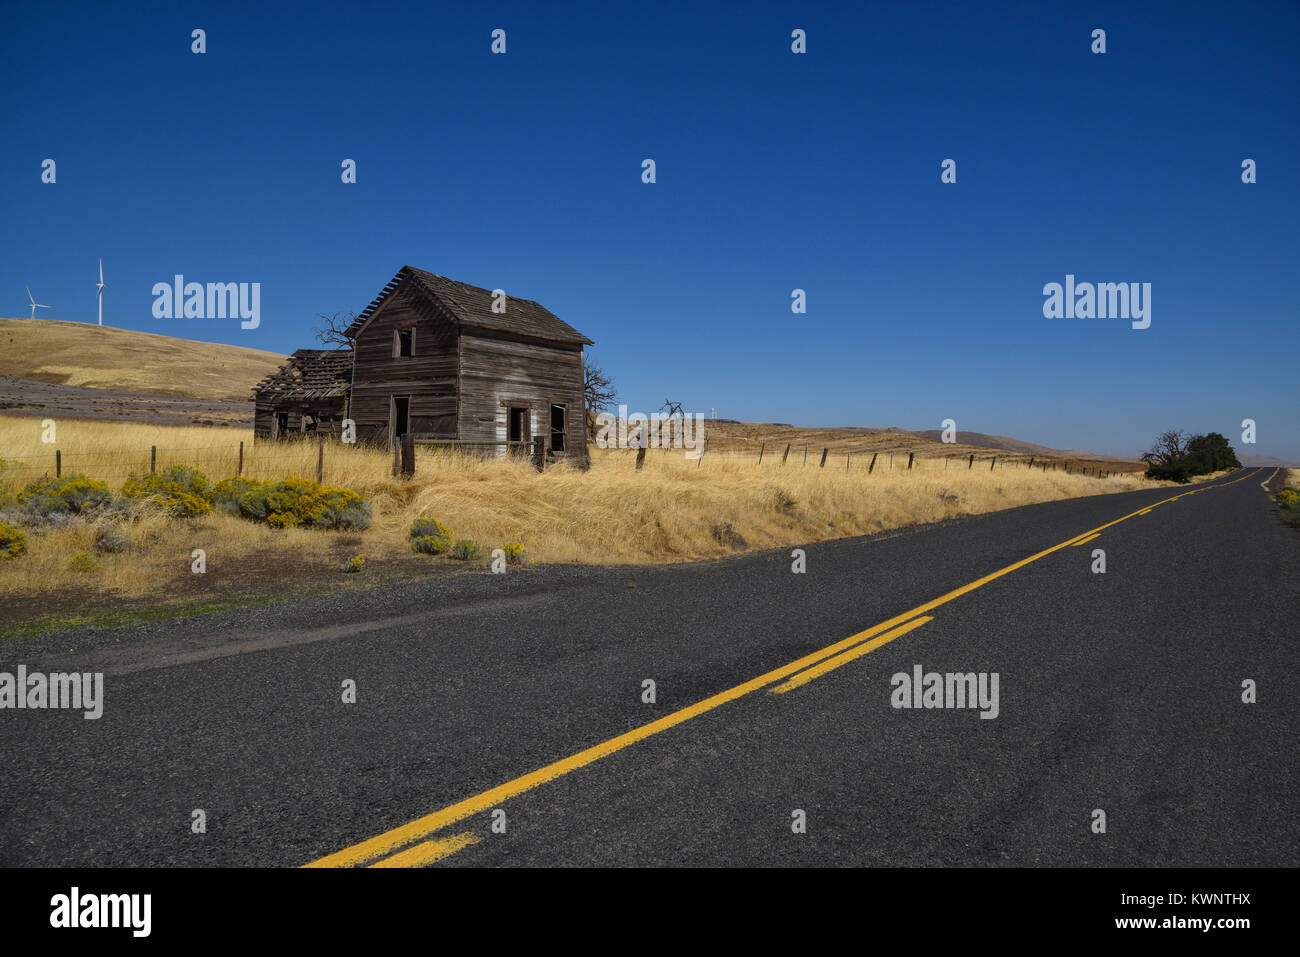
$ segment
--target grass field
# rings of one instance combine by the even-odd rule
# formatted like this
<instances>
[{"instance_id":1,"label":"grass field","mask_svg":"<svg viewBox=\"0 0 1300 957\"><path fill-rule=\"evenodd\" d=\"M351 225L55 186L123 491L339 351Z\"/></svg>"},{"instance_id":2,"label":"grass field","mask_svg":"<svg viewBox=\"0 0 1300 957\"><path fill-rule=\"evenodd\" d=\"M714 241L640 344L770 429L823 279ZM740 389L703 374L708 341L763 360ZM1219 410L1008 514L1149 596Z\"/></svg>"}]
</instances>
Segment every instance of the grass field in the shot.
<instances>
[{"instance_id":1,"label":"grass field","mask_svg":"<svg viewBox=\"0 0 1300 957\"><path fill-rule=\"evenodd\" d=\"M1132 474L1103 479L1004 462L991 470L989 452L971 469L965 459L919 458L910 472L898 453L891 471L882 456L873 474L867 474L869 455L838 457L834 465L766 454L761 466L751 449L712 450L699 462L677 452L650 451L643 471L636 471L633 452L594 450L589 471L559 465L540 474L526 463L419 448L415 477L395 480L389 452L331 443L325 447L323 482L356 490L373 500L373 525L356 533L272 528L216 511L190 520L147 512L119 530L133 543L126 553L97 555L98 569L78 572L69 565L74 554L94 551L95 526L80 522L28 534L27 553L0 563L0 590L9 616L19 621L146 604L238 600L319 588L344 587L465 566L411 551L407 532L414 517L435 517L457 538L473 539L487 552L508 542L522 543L530 561L604 564L677 562L877 532L1031 503L1156 485ZM215 480L236 474L240 439L245 442L243 474L255 478L316 477L317 442L251 443L245 430L59 420L57 437L65 475L76 471L118 487L133 472L148 472L151 446L157 448L157 468L176 463L197 466ZM55 470L51 446L41 443L38 420L0 416L0 485L15 489ZM362 575L344 575L340 567L355 554L368 558ZM191 573L191 552L198 547L207 553L207 573Z\"/></svg>"},{"instance_id":2,"label":"grass field","mask_svg":"<svg viewBox=\"0 0 1300 957\"><path fill-rule=\"evenodd\" d=\"M91 324L39 319L0 319L0 374L37 381L76 386L185 395L207 398L247 398L254 384L279 367L285 357L275 353L244 347L207 343Z\"/></svg>"}]
</instances>

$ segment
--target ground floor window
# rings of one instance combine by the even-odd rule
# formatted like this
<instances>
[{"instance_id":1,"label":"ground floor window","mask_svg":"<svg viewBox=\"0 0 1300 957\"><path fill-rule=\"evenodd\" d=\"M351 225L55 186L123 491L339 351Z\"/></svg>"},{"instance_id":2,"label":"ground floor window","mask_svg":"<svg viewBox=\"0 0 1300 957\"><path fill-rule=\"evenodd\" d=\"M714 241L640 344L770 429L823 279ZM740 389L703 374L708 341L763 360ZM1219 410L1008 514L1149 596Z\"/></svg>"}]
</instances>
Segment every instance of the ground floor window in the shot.
<instances>
[{"instance_id":1,"label":"ground floor window","mask_svg":"<svg viewBox=\"0 0 1300 957\"><path fill-rule=\"evenodd\" d=\"M551 450L555 452L565 452L565 406L553 404L550 409Z\"/></svg>"}]
</instances>

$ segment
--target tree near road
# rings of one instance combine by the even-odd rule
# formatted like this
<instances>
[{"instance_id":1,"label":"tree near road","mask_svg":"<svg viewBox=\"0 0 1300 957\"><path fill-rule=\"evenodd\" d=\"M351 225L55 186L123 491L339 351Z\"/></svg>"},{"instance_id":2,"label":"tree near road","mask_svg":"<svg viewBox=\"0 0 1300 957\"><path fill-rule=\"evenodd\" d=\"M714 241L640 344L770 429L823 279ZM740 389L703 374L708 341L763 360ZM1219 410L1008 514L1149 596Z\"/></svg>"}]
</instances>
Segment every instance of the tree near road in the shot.
<instances>
[{"instance_id":1,"label":"tree near road","mask_svg":"<svg viewBox=\"0 0 1300 957\"><path fill-rule=\"evenodd\" d=\"M1233 449L1224 436L1216 432L1188 437L1181 429L1170 429L1160 434L1151 450L1140 456L1150 466L1145 474L1148 478L1169 480L1185 483L1193 476L1242 467Z\"/></svg>"}]
</instances>

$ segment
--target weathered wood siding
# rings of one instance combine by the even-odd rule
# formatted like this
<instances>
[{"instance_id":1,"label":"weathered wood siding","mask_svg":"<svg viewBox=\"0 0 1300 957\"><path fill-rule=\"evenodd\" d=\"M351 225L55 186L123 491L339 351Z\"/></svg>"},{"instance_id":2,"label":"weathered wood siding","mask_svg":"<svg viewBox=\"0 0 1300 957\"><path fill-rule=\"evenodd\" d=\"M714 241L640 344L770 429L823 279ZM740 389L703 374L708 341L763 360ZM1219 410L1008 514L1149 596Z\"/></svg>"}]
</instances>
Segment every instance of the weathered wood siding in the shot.
<instances>
[{"instance_id":1,"label":"weathered wood siding","mask_svg":"<svg viewBox=\"0 0 1300 957\"><path fill-rule=\"evenodd\" d=\"M289 401L275 406L268 400L259 400L255 403L254 434L257 439L269 439L301 434L304 426L304 415L312 415L315 421L315 431L334 433L341 429L345 409L343 397L298 402ZM287 414L287 423L283 433L278 434L275 425L276 418L279 413Z\"/></svg>"},{"instance_id":2,"label":"weathered wood siding","mask_svg":"<svg viewBox=\"0 0 1300 957\"><path fill-rule=\"evenodd\" d=\"M368 321L356 338L350 416L356 423L358 442L388 444L392 396L410 396L410 429L413 433L456 438L457 418L457 338L455 326L433 306L413 295L408 281L401 284ZM406 328L415 329L414 354L410 357L394 357L394 332Z\"/></svg>"},{"instance_id":3,"label":"weathered wood siding","mask_svg":"<svg viewBox=\"0 0 1300 957\"><path fill-rule=\"evenodd\" d=\"M507 412L510 406L527 406L531 411L531 435L545 437L550 449L550 405L565 405L566 457L587 461L588 455L583 415L583 352L581 348L512 340L464 329L460 337L460 384L459 430L461 439L506 441L508 434Z\"/></svg>"},{"instance_id":4,"label":"weathered wood siding","mask_svg":"<svg viewBox=\"0 0 1300 957\"><path fill-rule=\"evenodd\" d=\"M259 400L255 402L254 423L254 435L258 438L271 438L273 433L275 416L274 411L270 403Z\"/></svg>"}]
</instances>

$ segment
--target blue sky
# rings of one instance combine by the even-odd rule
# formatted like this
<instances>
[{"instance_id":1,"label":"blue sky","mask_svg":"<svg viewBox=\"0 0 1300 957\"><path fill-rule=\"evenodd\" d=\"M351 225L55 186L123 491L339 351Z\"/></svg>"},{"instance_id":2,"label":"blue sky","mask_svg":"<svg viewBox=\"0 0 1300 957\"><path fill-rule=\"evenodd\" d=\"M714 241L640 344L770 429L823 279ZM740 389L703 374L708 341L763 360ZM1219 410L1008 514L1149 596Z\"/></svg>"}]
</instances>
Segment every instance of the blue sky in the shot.
<instances>
[{"instance_id":1,"label":"blue sky","mask_svg":"<svg viewBox=\"0 0 1300 957\"><path fill-rule=\"evenodd\" d=\"M316 313L360 312L403 263L539 301L596 341L590 357L612 374L631 408L654 412L667 397L730 418L803 424L939 428L941 420L1063 448L1136 455L1167 427L1224 432L1241 451L1300 460L1297 270L1300 7L1294 4L547 4L338 4L279 11L270 4L7 5L0 17L0 80L9 142L0 159L0 315L27 316L26 285L57 319L94 321L97 258L106 261L105 324L285 352L313 345ZM235 320L153 318L151 287L178 272L189 280L261 282L262 326L245 332ZM1082 281L1152 283L1152 327L1138 331L1122 320L1044 319L1042 286L1070 273ZM1241 419L1257 420L1259 444L1241 447ZM507 55L490 54L492 29L506 29ZM808 314L791 314L792 289L807 290ZM808 54L790 52L792 29L807 30ZM340 183L342 159L357 160L357 184ZM57 160L57 184L40 183L43 158ZM939 182L943 159L957 160L957 184ZM207 53L190 53L193 28L207 30ZM1092 29L1106 29L1107 53L1090 53ZM1257 161L1258 183L1241 183L1241 161ZM657 183L641 183L641 161L656 160Z\"/></svg>"}]
</instances>

